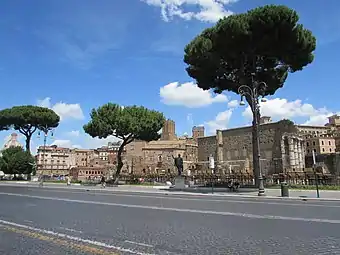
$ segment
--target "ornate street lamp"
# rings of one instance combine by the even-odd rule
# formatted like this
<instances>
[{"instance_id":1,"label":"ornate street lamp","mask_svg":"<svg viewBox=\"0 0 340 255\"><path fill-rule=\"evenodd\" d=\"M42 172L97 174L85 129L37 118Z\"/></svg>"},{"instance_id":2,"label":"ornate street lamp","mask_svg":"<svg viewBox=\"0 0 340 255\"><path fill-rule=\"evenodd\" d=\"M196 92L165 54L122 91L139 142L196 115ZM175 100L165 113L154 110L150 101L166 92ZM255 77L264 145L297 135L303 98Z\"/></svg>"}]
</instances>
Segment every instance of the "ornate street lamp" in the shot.
<instances>
[{"instance_id":1,"label":"ornate street lamp","mask_svg":"<svg viewBox=\"0 0 340 255\"><path fill-rule=\"evenodd\" d=\"M253 113L253 125L255 125L256 131L256 137L255 141L257 150L257 155L254 155L255 151L253 151L253 158L257 157L258 159L257 171L259 175L258 174L259 187L258 196L265 196L264 183L260 160L261 155L260 154L259 128L259 122L258 118L260 111L259 99L261 96L261 102L266 102L266 100L263 96L267 88L266 82L253 82L253 86L251 87L247 85L241 85L238 90L238 92L241 97L240 105L243 106L245 105L244 99L245 97L250 104L251 109Z\"/></svg>"},{"instance_id":2,"label":"ornate street lamp","mask_svg":"<svg viewBox=\"0 0 340 255\"><path fill-rule=\"evenodd\" d=\"M40 176L40 181L39 186L41 187L43 186L44 176L44 168L46 167L45 162L45 158L46 148L47 138L49 134L53 137L53 130L50 128L46 126L45 127L41 127L40 129L43 134L44 137L43 144L42 165L42 170ZM40 132L39 130L37 138L40 138ZM52 170L51 168L51 172L52 174Z\"/></svg>"}]
</instances>

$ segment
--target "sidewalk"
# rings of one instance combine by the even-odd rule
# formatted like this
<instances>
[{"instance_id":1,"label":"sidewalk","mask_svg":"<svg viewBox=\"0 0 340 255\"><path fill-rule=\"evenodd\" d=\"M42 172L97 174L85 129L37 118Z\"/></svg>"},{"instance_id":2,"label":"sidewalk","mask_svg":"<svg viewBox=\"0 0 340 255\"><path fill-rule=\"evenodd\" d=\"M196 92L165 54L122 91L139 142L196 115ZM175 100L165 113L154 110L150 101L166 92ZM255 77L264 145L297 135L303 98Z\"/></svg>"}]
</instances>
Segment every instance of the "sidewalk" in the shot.
<instances>
[{"instance_id":1,"label":"sidewalk","mask_svg":"<svg viewBox=\"0 0 340 255\"><path fill-rule=\"evenodd\" d=\"M117 187L109 187L103 188L99 185L95 186L84 186L77 184L73 184L69 187L64 183L44 183L44 188L69 189L73 190L94 191L130 192L154 194L168 194L187 196L229 197L255 198L274 199L288 199L299 200L306 199L311 200L334 201L340 201L340 191L332 191L320 190L320 198L317 199L316 190L289 190L289 197L281 197L281 193L280 189L266 189L265 191L266 197L258 197L258 191L251 191L243 192L241 189L240 192L223 192L222 189L215 189L213 194L211 188L200 188L198 192L193 189L187 189L184 191L171 191L168 186L147 186L125 185L121 185ZM24 181L11 182L1 181L0 186L15 186L38 187L40 183Z\"/></svg>"}]
</instances>

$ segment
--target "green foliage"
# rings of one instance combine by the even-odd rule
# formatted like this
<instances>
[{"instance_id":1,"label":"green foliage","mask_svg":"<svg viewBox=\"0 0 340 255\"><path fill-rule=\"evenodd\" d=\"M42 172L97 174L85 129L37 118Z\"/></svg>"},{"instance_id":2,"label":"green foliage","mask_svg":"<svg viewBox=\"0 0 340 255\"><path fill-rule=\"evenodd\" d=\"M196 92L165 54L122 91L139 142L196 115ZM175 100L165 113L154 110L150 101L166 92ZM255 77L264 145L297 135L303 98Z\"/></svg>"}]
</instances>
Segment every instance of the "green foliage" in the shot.
<instances>
[{"instance_id":1,"label":"green foliage","mask_svg":"<svg viewBox=\"0 0 340 255\"><path fill-rule=\"evenodd\" d=\"M30 152L30 141L33 134L37 129L45 132L52 128L56 128L59 124L60 119L58 115L52 110L47 108L36 106L28 105L23 106L16 106L11 108L5 109L0 111L0 130L5 130L14 129L18 131L26 137L26 151Z\"/></svg>"},{"instance_id":2,"label":"green foliage","mask_svg":"<svg viewBox=\"0 0 340 255\"><path fill-rule=\"evenodd\" d=\"M187 71L190 76L196 80L199 87L206 90L212 89L219 94L225 90L238 93L238 88L244 84L252 86L254 81L267 83L268 88L263 95L272 95L284 84L289 72L293 73L302 69L313 61L314 57L313 52L316 47L316 40L311 32L298 23L299 17L295 11L285 6L268 5L263 7L259 7L242 14L233 15L223 18L213 27L205 30L186 46L184 60L188 64Z\"/></svg>"},{"instance_id":3,"label":"green foliage","mask_svg":"<svg viewBox=\"0 0 340 255\"><path fill-rule=\"evenodd\" d=\"M165 119L162 113L139 106L134 106L122 107L116 104L109 103L91 111L91 119L88 124L84 125L84 131L92 137L105 138L112 135L122 140L117 156L117 164L116 177L117 183L120 172L123 165L121 155L124 147L135 139L147 141L157 140L160 137L159 132L163 126Z\"/></svg>"},{"instance_id":4,"label":"green foliage","mask_svg":"<svg viewBox=\"0 0 340 255\"><path fill-rule=\"evenodd\" d=\"M281 130L284 132L294 133L299 131L298 130L293 121L292 121L288 119L283 119L278 122L281 127Z\"/></svg>"},{"instance_id":5,"label":"green foliage","mask_svg":"<svg viewBox=\"0 0 340 255\"><path fill-rule=\"evenodd\" d=\"M2 156L0 159L0 170L4 172L6 174L31 174L33 169L32 166L35 160L34 158L29 152L25 151L20 147L11 147L7 149L2 151Z\"/></svg>"},{"instance_id":6,"label":"green foliage","mask_svg":"<svg viewBox=\"0 0 340 255\"><path fill-rule=\"evenodd\" d=\"M283 119L278 122L279 123L280 123L284 125L290 126L294 125L294 122L288 119Z\"/></svg>"},{"instance_id":7,"label":"green foliage","mask_svg":"<svg viewBox=\"0 0 340 255\"><path fill-rule=\"evenodd\" d=\"M92 120L87 124L83 126L86 133L93 137L105 138L111 135L123 140L124 141L130 141L137 139L147 141L157 140L159 137L158 131L162 128L165 120L163 114L143 107L134 106L122 107L116 104L109 103L102 106L97 109L93 109L90 115Z\"/></svg>"}]
</instances>

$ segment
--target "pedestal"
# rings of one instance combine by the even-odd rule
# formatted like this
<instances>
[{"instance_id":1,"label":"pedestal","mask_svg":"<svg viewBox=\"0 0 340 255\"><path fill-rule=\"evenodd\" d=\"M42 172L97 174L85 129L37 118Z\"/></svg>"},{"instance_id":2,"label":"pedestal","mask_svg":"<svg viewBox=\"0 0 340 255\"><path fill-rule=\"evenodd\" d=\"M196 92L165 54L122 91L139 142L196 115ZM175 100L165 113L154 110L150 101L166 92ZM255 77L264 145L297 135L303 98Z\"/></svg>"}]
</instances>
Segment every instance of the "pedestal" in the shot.
<instances>
[{"instance_id":1,"label":"pedestal","mask_svg":"<svg viewBox=\"0 0 340 255\"><path fill-rule=\"evenodd\" d=\"M181 176L177 176L175 179L175 188L178 189L184 189L185 187L185 177Z\"/></svg>"}]
</instances>

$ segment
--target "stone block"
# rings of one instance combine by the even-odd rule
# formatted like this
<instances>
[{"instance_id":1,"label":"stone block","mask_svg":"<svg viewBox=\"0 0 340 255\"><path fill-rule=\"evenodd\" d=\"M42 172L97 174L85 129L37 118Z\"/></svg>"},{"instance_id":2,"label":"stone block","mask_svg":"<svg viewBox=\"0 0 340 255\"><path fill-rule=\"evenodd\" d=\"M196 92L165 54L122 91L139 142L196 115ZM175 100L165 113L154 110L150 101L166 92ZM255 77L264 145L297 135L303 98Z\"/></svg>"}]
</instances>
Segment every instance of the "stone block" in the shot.
<instances>
[{"instance_id":1,"label":"stone block","mask_svg":"<svg viewBox=\"0 0 340 255\"><path fill-rule=\"evenodd\" d=\"M175 188L178 189L184 189L185 187L185 177L181 176L177 176L175 179Z\"/></svg>"}]
</instances>

